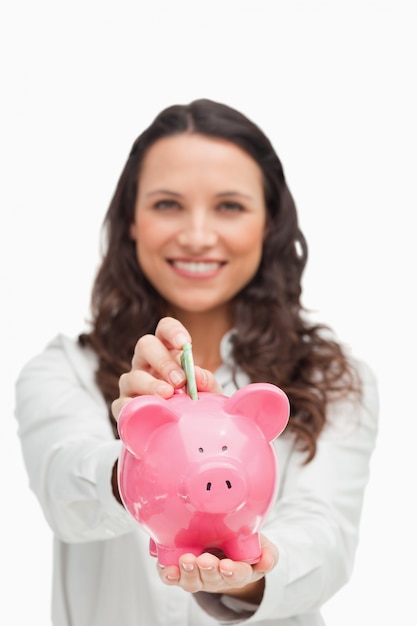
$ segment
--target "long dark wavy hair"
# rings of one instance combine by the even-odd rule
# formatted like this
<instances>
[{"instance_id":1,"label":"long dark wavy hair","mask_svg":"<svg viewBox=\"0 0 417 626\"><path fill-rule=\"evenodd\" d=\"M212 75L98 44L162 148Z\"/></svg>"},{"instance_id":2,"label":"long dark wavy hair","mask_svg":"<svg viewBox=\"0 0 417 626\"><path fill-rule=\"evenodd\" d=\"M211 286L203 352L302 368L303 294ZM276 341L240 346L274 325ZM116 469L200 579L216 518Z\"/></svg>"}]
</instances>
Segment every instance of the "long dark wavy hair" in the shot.
<instances>
[{"instance_id":1,"label":"long dark wavy hair","mask_svg":"<svg viewBox=\"0 0 417 626\"><path fill-rule=\"evenodd\" d=\"M135 344L141 335L154 332L160 318L166 314L166 304L144 275L137 261L135 246L129 235L143 160L150 146L161 138L183 133L197 133L207 137L220 138L237 145L253 158L262 170L267 219L262 258L256 275L234 298L234 324L233 355L235 362L249 377L252 382L270 382L282 388L290 399L291 417L287 428L293 432L308 462L315 456L317 439L325 424L327 404L336 398L361 393L358 378L340 343L336 340L325 325L308 323L306 311L301 303L301 281L307 258L307 245L299 226L295 204L286 183L281 163L271 143L259 127L241 113L230 107L207 99L198 99L187 105L175 105L164 109L135 141L121 175L103 223L105 249L92 291L91 308L91 331L80 335L79 344L91 347L98 355L97 383L107 403L116 437L118 433L110 411L110 404L119 395L118 382L120 375L130 369Z\"/></svg>"}]
</instances>

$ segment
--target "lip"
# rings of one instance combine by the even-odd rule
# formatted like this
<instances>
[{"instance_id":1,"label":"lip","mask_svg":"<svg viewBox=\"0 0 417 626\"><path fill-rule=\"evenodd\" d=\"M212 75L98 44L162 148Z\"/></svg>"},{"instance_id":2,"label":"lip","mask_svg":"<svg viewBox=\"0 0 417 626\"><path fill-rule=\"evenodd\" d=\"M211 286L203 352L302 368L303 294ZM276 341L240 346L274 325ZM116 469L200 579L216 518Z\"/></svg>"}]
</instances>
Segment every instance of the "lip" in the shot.
<instances>
[{"instance_id":1,"label":"lip","mask_svg":"<svg viewBox=\"0 0 417 626\"><path fill-rule=\"evenodd\" d=\"M202 259L198 260L192 259L168 259L168 262L176 274L184 277L198 279L211 278L219 274L227 262L223 261L209 259Z\"/></svg>"}]
</instances>

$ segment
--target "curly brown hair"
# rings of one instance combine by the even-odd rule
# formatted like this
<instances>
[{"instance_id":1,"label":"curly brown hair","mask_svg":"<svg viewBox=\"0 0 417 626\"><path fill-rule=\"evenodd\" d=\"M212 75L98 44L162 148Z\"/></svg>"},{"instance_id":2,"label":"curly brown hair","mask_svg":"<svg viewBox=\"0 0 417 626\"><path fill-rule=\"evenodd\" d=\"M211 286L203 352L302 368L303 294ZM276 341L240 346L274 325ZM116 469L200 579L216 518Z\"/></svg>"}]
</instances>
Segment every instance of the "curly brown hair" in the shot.
<instances>
[{"instance_id":1,"label":"curly brown hair","mask_svg":"<svg viewBox=\"0 0 417 626\"><path fill-rule=\"evenodd\" d=\"M271 143L260 128L241 113L226 105L202 98L187 105L170 106L161 112L152 123L135 141L118 183L103 224L106 237L102 261L93 286L91 303L92 319L91 332L80 334L80 345L91 347L98 355L97 383L107 403L115 434L117 429L110 411L110 404L119 395L118 382L120 375L130 369L135 344L141 335L154 332L158 322L166 311L166 304L144 275L137 261L135 246L129 235L143 160L150 146L159 139L181 133L196 133L233 142L251 156L262 170L267 218L267 225L261 262L256 275L234 298L234 314L233 357L237 367L241 368L253 382L270 382L282 388L290 398L291 414L288 429L293 432L301 448L306 451L306 463L315 456L317 439L326 421L326 410L328 402L351 393L360 394L359 380L341 344L333 336L326 325L309 323L301 299L301 280L307 259L307 244L299 227L296 207L285 180L282 165Z\"/></svg>"}]
</instances>

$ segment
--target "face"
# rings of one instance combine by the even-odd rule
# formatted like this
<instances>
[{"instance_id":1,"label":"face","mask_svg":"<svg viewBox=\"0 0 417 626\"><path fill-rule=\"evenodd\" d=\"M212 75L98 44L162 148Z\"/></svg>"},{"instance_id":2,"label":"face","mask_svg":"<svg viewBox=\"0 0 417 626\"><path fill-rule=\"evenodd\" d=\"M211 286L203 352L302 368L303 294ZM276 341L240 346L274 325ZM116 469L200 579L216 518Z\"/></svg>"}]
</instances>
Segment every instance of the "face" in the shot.
<instances>
[{"instance_id":1,"label":"face","mask_svg":"<svg viewBox=\"0 0 417 626\"><path fill-rule=\"evenodd\" d=\"M139 179L134 220L131 226L131 236L136 242L137 259L146 277L169 304L173 313L195 313L230 307L230 301L253 277L260 263L266 219L266 214L261 169L249 155L233 143L220 139L208 138L202 135L185 133L158 140L151 146L144 159Z\"/></svg>"}]
</instances>

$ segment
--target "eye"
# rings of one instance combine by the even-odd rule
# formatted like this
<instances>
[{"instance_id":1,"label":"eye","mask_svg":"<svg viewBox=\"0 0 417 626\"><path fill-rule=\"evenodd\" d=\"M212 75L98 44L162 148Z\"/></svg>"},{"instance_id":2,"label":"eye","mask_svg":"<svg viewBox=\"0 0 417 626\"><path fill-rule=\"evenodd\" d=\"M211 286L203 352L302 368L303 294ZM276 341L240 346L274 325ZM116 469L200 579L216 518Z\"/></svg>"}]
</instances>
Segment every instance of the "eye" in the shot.
<instances>
[{"instance_id":1,"label":"eye","mask_svg":"<svg viewBox=\"0 0 417 626\"><path fill-rule=\"evenodd\" d=\"M224 201L218 205L219 210L223 212L231 213L236 212L243 212L245 207L241 204L237 202L231 201Z\"/></svg>"},{"instance_id":2,"label":"eye","mask_svg":"<svg viewBox=\"0 0 417 626\"><path fill-rule=\"evenodd\" d=\"M179 205L177 201L172 199L166 199L156 202L153 206L156 210L160 210L162 211L167 210L178 209Z\"/></svg>"},{"instance_id":3,"label":"eye","mask_svg":"<svg viewBox=\"0 0 417 626\"><path fill-rule=\"evenodd\" d=\"M201 447L198 448L200 449L198 449L200 453L203 453L204 451L205 450Z\"/></svg>"},{"instance_id":4,"label":"eye","mask_svg":"<svg viewBox=\"0 0 417 626\"><path fill-rule=\"evenodd\" d=\"M229 446L224 445L223 447L222 445L222 450L223 452L227 451L228 447Z\"/></svg>"}]
</instances>

